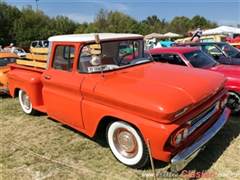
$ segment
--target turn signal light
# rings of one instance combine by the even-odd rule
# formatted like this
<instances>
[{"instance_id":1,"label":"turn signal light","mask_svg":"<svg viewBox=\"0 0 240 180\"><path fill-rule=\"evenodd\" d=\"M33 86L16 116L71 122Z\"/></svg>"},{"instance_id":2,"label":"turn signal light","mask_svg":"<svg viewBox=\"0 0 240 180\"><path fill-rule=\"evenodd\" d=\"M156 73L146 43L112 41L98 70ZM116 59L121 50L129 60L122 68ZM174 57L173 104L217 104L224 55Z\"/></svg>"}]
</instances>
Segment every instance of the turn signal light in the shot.
<instances>
[{"instance_id":1,"label":"turn signal light","mask_svg":"<svg viewBox=\"0 0 240 180\"><path fill-rule=\"evenodd\" d=\"M220 104L220 108L224 109L226 106L228 99L226 96L225 98L221 100Z\"/></svg>"}]
</instances>

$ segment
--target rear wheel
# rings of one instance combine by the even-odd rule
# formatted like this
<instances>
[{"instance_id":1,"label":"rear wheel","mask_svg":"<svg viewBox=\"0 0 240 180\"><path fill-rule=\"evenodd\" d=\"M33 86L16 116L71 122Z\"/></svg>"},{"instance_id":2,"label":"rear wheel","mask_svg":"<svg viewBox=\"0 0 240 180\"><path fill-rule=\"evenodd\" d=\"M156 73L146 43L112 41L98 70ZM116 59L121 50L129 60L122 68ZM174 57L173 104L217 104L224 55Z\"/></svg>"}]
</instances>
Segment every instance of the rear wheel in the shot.
<instances>
[{"instance_id":1,"label":"rear wheel","mask_svg":"<svg viewBox=\"0 0 240 180\"><path fill-rule=\"evenodd\" d=\"M146 146L141 135L137 130L127 123L121 121L117 121L110 124L107 129L107 140L112 153L116 158L117 159L122 163L133 168L141 168L145 166L148 163L149 159L149 154Z\"/></svg>"},{"instance_id":2,"label":"rear wheel","mask_svg":"<svg viewBox=\"0 0 240 180\"><path fill-rule=\"evenodd\" d=\"M229 98L228 97L227 107L231 110L231 114L232 113L240 112L240 93L231 91L228 92Z\"/></svg>"},{"instance_id":3,"label":"rear wheel","mask_svg":"<svg viewBox=\"0 0 240 180\"><path fill-rule=\"evenodd\" d=\"M20 91L19 89L19 98L20 104L23 110L26 114L32 115L36 115L37 113L37 112L34 108L33 110L32 104L27 93L25 93L27 92L21 89Z\"/></svg>"}]
</instances>

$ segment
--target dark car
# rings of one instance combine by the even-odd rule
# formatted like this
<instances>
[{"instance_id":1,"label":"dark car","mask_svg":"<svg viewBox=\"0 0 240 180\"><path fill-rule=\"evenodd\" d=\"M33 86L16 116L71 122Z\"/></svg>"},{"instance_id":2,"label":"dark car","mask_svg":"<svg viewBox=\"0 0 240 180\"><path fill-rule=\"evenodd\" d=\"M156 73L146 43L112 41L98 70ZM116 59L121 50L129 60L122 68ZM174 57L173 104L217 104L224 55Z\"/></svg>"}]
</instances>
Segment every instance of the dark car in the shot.
<instances>
[{"instance_id":1,"label":"dark car","mask_svg":"<svg viewBox=\"0 0 240 180\"><path fill-rule=\"evenodd\" d=\"M188 66L190 68L199 68L216 72L224 74L228 79L226 86L229 90L228 95L229 93L229 97L227 105L231 110L232 113L240 112L240 66L235 66L220 64L217 62L212 58L198 48L196 47L173 47L169 48L159 48L151 49L150 52L153 58L156 62L173 64L174 65ZM198 87L193 87L196 88Z\"/></svg>"},{"instance_id":2,"label":"dark car","mask_svg":"<svg viewBox=\"0 0 240 180\"><path fill-rule=\"evenodd\" d=\"M179 45L181 46L186 46L197 47L199 48L206 53L211 56L218 62L222 64L235 65L240 65L240 51L229 44L224 42L202 42L198 43L187 43Z\"/></svg>"}]
</instances>

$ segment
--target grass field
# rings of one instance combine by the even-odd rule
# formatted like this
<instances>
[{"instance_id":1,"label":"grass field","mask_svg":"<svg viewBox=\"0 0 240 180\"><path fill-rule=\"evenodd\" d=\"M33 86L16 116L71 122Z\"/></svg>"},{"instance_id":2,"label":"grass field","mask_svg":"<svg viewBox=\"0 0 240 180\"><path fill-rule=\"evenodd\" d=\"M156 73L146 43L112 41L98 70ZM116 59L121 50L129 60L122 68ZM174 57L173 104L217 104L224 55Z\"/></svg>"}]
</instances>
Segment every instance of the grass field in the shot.
<instances>
[{"instance_id":1,"label":"grass field","mask_svg":"<svg viewBox=\"0 0 240 180\"><path fill-rule=\"evenodd\" d=\"M45 115L35 116L26 115L21 109L18 99L14 99L9 96L1 96L1 128L0 130L1 134L0 173L0 179L5 180L112 180L116 179L137 180L153 180L153 174L150 164L146 169L142 170L131 169L120 163L114 158L107 146L106 142L98 136L91 139L69 127L57 122ZM216 180L231 179L236 180L240 178L240 114L231 116L221 131L212 139L208 145L185 169L184 175L185 179L194 179L188 177L195 172L204 173L209 177L200 179L211 179L209 176ZM157 175L162 173L167 176L166 170L169 166L158 161L154 161L155 170ZM184 179L181 175L172 179ZM157 177L157 179L167 179L169 178Z\"/></svg>"}]
</instances>

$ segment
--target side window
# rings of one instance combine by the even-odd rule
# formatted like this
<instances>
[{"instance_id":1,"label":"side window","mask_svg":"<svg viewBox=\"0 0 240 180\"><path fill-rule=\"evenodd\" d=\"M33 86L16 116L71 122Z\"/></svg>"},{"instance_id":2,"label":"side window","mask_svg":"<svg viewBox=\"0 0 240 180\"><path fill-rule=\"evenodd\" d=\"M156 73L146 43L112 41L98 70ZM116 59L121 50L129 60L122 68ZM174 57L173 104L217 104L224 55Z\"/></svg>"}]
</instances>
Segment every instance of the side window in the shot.
<instances>
[{"instance_id":1,"label":"side window","mask_svg":"<svg viewBox=\"0 0 240 180\"><path fill-rule=\"evenodd\" d=\"M53 62L53 68L59 70L71 72L73 67L73 63L74 57L75 48L72 46L57 46L55 50Z\"/></svg>"},{"instance_id":2,"label":"side window","mask_svg":"<svg viewBox=\"0 0 240 180\"><path fill-rule=\"evenodd\" d=\"M203 42L214 42L214 39L212 38L201 38L200 41Z\"/></svg>"},{"instance_id":3,"label":"side window","mask_svg":"<svg viewBox=\"0 0 240 180\"><path fill-rule=\"evenodd\" d=\"M164 54L158 54L152 55L155 61L159 62L172 64L179 65L187 66L186 64L179 55L175 54L171 54L165 53L166 54L162 53Z\"/></svg>"}]
</instances>

